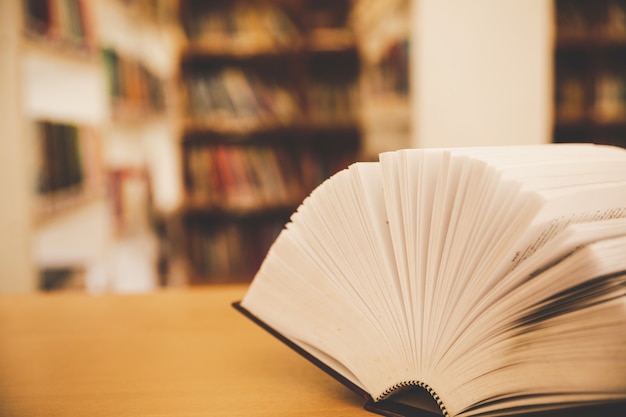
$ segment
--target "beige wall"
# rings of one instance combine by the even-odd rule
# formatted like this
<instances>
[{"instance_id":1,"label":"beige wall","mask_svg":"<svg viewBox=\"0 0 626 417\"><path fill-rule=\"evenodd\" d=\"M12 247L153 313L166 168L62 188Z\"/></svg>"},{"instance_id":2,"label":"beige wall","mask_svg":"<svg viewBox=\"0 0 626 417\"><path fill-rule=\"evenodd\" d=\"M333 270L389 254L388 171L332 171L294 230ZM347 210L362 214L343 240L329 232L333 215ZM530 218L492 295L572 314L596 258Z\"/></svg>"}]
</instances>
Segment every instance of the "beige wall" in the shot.
<instances>
[{"instance_id":1,"label":"beige wall","mask_svg":"<svg viewBox=\"0 0 626 417\"><path fill-rule=\"evenodd\" d=\"M28 176L26 144L22 141L23 117L19 100L21 89L19 50L21 39L21 22L19 18L21 10L21 1L0 1L0 182L0 292L24 292L34 290L36 285L34 271L31 261L31 217L30 197L31 183Z\"/></svg>"},{"instance_id":2,"label":"beige wall","mask_svg":"<svg viewBox=\"0 0 626 417\"><path fill-rule=\"evenodd\" d=\"M551 101L553 17L552 2L544 0L480 0L466 1L444 0L416 0L413 15L413 96L414 146L426 147L537 143L549 142L552 119Z\"/></svg>"}]
</instances>

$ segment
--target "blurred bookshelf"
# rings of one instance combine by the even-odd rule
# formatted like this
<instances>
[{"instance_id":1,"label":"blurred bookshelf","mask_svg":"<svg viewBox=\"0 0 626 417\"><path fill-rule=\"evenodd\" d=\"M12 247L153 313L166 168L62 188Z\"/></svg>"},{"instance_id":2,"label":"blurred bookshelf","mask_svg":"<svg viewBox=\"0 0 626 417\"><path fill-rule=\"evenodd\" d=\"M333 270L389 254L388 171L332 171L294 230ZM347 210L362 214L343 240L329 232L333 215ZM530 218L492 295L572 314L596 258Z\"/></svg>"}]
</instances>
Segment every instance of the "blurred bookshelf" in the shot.
<instances>
[{"instance_id":1,"label":"blurred bookshelf","mask_svg":"<svg viewBox=\"0 0 626 417\"><path fill-rule=\"evenodd\" d=\"M166 112L165 82L148 69L145 64L135 58L126 56L110 47L102 49L102 57L106 70L108 89L113 121L126 121L141 120L164 113Z\"/></svg>"},{"instance_id":2,"label":"blurred bookshelf","mask_svg":"<svg viewBox=\"0 0 626 417\"><path fill-rule=\"evenodd\" d=\"M35 214L37 222L43 222L58 214L104 196L104 185L102 181L101 140L98 123L91 116L72 111L57 115L47 109L38 109L32 113L27 111L28 133L32 139L30 147L34 152L35 178L33 186L35 197ZM97 70L96 51L96 41L92 30L93 22L90 6L81 0L26 0L22 2L23 10L24 45L28 54L62 62L80 62L89 71Z\"/></svg>"},{"instance_id":3,"label":"blurred bookshelf","mask_svg":"<svg viewBox=\"0 0 626 417\"><path fill-rule=\"evenodd\" d=\"M146 291L167 281L159 275L167 255L159 246L161 226L153 223L164 220L174 211L176 191L162 191L154 177L168 176L168 185L179 175L169 162L155 156L177 159L173 153L177 124L173 111L174 74L167 61L174 62L176 39L175 1L164 0L20 0L24 79L24 112L29 154L26 163L30 170L35 222L33 237L34 264L39 273L39 288L45 290L79 288L95 291ZM71 280L54 278L72 276Z\"/></svg>"},{"instance_id":4,"label":"blurred bookshelf","mask_svg":"<svg viewBox=\"0 0 626 417\"><path fill-rule=\"evenodd\" d=\"M100 64L97 51L98 39L94 29L94 14L93 3L81 0L22 0L20 17L21 22L20 63L23 69L22 96L17 102L23 104L24 132L27 154L25 164L29 172L32 232L30 240L37 290L51 290L61 288L84 288L85 271L89 269L106 239L102 227L106 222L107 194L103 159L104 149L103 129L104 113L104 94L100 87ZM89 239L68 233L75 228L81 229ZM62 275L75 277L71 280L57 278ZM65 274L55 274L62 270Z\"/></svg>"},{"instance_id":5,"label":"blurred bookshelf","mask_svg":"<svg viewBox=\"0 0 626 417\"><path fill-rule=\"evenodd\" d=\"M185 198L183 221L185 241L190 267L189 282L193 284L250 280L272 242L301 200L321 181L359 158L361 146L361 127L358 84L361 64L350 16L352 1L279 0L263 1L209 2L182 0L179 13L185 36L180 62L181 107L183 124L181 143Z\"/></svg>"},{"instance_id":6,"label":"blurred bookshelf","mask_svg":"<svg viewBox=\"0 0 626 417\"><path fill-rule=\"evenodd\" d=\"M156 286L167 286L173 282L171 265L176 254L167 240L172 240L169 223L176 223L176 200L178 172L170 160L177 158L174 152L179 122L176 115L176 59L178 55L178 22L175 16L176 2L169 0L99 0L96 7L98 19L99 51L106 87L108 115L105 131L107 144L106 173L112 228L112 250L115 263L142 276L143 290L149 290ZM167 185L162 183L165 176Z\"/></svg>"},{"instance_id":7,"label":"blurred bookshelf","mask_svg":"<svg viewBox=\"0 0 626 417\"><path fill-rule=\"evenodd\" d=\"M555 121L553 138L555 142L569 142L590 141L626 147L626 0L556 0L555 90L554 95Z\"/></svg>"}]
</instances>

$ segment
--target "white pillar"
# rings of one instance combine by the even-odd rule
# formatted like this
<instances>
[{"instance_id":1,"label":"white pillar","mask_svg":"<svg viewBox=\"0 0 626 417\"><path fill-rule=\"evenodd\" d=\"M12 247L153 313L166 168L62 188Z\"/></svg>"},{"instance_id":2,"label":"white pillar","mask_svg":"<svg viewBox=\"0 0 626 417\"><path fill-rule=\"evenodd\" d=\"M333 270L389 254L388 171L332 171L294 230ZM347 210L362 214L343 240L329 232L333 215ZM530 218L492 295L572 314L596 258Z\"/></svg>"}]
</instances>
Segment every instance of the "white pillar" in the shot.
<instances>
[{"instance_id":1,"label":"white pillar","mask_svg":"<svg viewBox=\"0 0 626 417\"><path fill-rule=\"evenodd\" d=\"M28 145L25 141L24 128L24 120L21 100L20 53L22 41L22 1L0 1L0 186L0 293L13 293L34 291L37 286L35 272L31 259L32 213L31 204L35 186L31 182L31 174L28 168Z\"/></svg>"},{"instance_id":2,"label":"white pillar","mask_svg":"<svg viewBox=\"0 0 626 417\"><path fill-rule=\"evenodd\" d=\"M413 10L412 47L413 147L468 146L543 143L550 142L552 121L553 5L551 1L539 0L478 0L466 1L444 0L416 0Z\"/></svg>"}]
</instances>

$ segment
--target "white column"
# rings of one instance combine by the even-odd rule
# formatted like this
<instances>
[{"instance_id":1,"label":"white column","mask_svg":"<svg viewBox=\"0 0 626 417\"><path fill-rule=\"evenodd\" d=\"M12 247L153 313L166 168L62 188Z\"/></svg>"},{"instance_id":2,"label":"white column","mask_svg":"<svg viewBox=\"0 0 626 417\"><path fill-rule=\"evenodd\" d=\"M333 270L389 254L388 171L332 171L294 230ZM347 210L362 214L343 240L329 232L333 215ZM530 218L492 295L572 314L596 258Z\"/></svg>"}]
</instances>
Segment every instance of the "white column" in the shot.
<instances>
[{"instance_id":1,"label":"white column","mask_svg":"<svg viewBox=\"0 0 626 417\"><path fill-rule=\"evenodd\" d=\"M553 10L553 2L542 0L478 0L466 1L444 0L416 0L413 17L412 45L413 147L467 146L544 143L550 141L552 120Z\"/></svg>"},{"instance_id":2,"label":"white column","mask_svg":"<svg viewBox=\"0 0 626 417\"><path fill-rule=\"evenodd\" d=\"M35 271L31 259L31 246L32 224L31 206L34 187L28 167L28 148L23 136L24 124L21 99L20 54L22 19L22 1L0 1L0 93L0 158L0 293L13 293L34 291L36 287Z\"/></svg>"}]
</instances>

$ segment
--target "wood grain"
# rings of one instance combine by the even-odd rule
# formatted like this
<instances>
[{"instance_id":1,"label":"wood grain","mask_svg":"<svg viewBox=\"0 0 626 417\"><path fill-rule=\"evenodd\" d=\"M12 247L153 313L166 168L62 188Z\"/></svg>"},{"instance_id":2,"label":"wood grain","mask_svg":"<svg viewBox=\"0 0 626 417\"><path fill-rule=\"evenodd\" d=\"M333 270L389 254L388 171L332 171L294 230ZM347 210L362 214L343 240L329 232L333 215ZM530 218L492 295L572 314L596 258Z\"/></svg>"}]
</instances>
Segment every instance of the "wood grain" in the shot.
<instances>
[{"instance_id":1,"label":"wood grain","mask_svg":"<svg viewBox=\"0 0 626 417\"><path fill-rule=\"evenodd\" d=\"M245 286L218 286L189 290L167 291L143 295L89 295L74 293L0 297L0 417L54 416L130 416L316 416L332 414L338 416L372 416L362 409L361 399L259 328L231 307L232 302L240 299L245 291Z\"/></svg>"}]
</instances>

